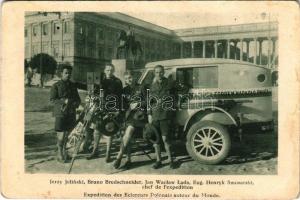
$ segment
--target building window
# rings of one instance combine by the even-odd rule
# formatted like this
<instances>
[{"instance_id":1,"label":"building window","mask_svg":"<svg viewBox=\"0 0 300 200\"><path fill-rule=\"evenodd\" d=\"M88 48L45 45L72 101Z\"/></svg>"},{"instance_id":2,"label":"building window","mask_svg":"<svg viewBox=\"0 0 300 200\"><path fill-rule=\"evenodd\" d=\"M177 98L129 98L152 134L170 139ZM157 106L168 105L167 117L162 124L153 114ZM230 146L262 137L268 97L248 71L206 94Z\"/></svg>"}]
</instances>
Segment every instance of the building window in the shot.
<instances>
[{"instance_id":1,"label":"building window","mask_svg":"<svg viewBox=\"0 0 300 200\"><path fill-rule=\"evenodd\" d=\"M84 33L84 28L82 24L78 24L78 30L77 28L78 34L83 35Z\"/></svg>"},{"instance_id":2,"label":"building window","mask_svg":"<svg viewBox=\"0 0 300 200\"><path fill-rule=\"evenodd\" d=\"M52 53L54 57L54 58L58 58L59 56L59 44L53 44L52 49Z\"/></svg>"},{"instance_id":3,"label":"building window","mask_svg":"<svg viewBox=\"0 0 300 200\"><path fill-rule=\"evenodd\" d=\"M145 45L145 49L149 49L150 47L149 42L150 41L146 39Z\"/></svg>"},{"instance_id":4,"label":"building window","mask_svg":"<svg viewBox=\"0 0 300 200\"><path fill-rule=\"evenodd\" d=\"M151 56L150 60L153 61L155 60L155 53L152 53Z\"/></svg>"},{"instance_id":5,"label":"building window","mask_svg":"<svg viewBox=\"0 0 300 200\"><path fill-rule=\"evenodd\" d=\"M87 52L88 50L87 55L89 57L94 57L95 53L95 43L88 43L88 47Z\"/></svg>"},{"instance_id":6,"label":"building window","mask_svg":"<svg viewBox=\"0 0 300 200\"><path fill-rule=\"evenodd\" d=\"M33 27L33 36L37 36L38 32L38 27L39 26L35 25Z\"/></svg>"},{"instance_id":7,"label":"building window","mask_svg":"<svg viewBox=\"0 0 300 200\"><path fill-rule=\"evenodd\" d=\"M88 52L88 57L94 57L94 51L93 47L89 46L87 50L88 51L87 54Z\"/></svg>"},{"instance_id":8,"label":"building window","mask_svg":"<svg viewBox=\"0 0 300 200\"><path fill-rule=\"evenodd\" d=\"M183 45L183 57L186 58L190 58L192 54L191 42L184 42Z\"/></svg>"},{"instance_id":9,"label":"building window","mask_svg":"<svg viewBox=\"0 0 300 200\"><path fill-rule=\"evenodd\" d=\"M88 29L88 35L89 37L93 37L94 35L94 31L93 27L89 26Z\"/></svg>"},{"instance_id":10,"label":"building window","mask_svg":"<svg viewBox=\"0 0 300 200\"><path fill-rule=\"evenodd\" d=\"M64 43L64 56L70 56L70 43Z\"/></svg>"},{"instance_id":11,"label":"building window","mask_svg":"<svg viewBox=\"0 0 300 200\"><path fill-rule=\"evenodd\" d=\"M84 43L81 42L77 44L79 45L76 47L78 47L77 50L77 55L82 57L85 56L85 47Z\"/></svg>"},{"instance_id":12,"label":"building window","mask_svg":"<svg viewBox=\"0 0 300 200\"><path fill-rule=\"evenodd\" d=\"M111 59L113 56L113 48L110 46L108 46L106 52L106 59Z\"/></svg>"},{"instance_id":13,"label":"building window","mask_svg":"<svg viewBox=\"0 0 300 200\"><path fill-rule=\"evenodd\" d=\"M110 30L109 29L106 33L107 37L106 37L108 42L111 43L112 43L112 31Z\"/></svg>"},{"instance_id":14,"label":"building window","mask_svg":"<svg viewBox=\"0 0 300 200\"><path fill-rule=\"evenodd\" d=\"M199 41L195 41L194 44L194 57L202 57L203 51L202 53L203 47L203 42Z\"/></svg>"},{"instance_id":15,"label":"building window","mask_svg":"<svg viewBox=\"0 0 300 200\"><path fill-rule=\"evenodd\" d=\"M98 52L98 57L99 59L103 59L104 57L104 47L103 49L102 45L98 45L98 50L97 48Z\"/></svg>"},{"instance_id":16,"label":"building window","mask_svg":"<svg viewBox=\"0 0 300 200\"><path fill-rule=\"evenodd\" d=\"M48 54L48 44L46 43L47 44L43 44L42 47L42 52Z\"/></svg>"},{"instance_id":17,"label":"building window","mask_svg":"<svg viewBox=\"0 0 300 200\"><path fill-rule=\"evenodd\" d=\"M39 53L39 45L33 45L32 48L32 55L35 55Z\"/></svg>"},{"instance_id":18,"label":"building window","mask_svg":"<svg viewBox=\"0 0 300 200\"><path fill-rule=\"evenodd\" d=\"M64 33L69 33L70 31L70 21L65 21L64 24Z\"/></svg>"},{"instance_id":19,"label":"building window","mask_svg":"<svg viewBox=\"0 0 300 200\"><path fill-rule=\"evenodd\" d=\"M59 23L54 23L53 34L58 34L61 28Z\"/></svg>"},{"instance_id":20,"label":"building window","mask_svg":"<svg viewBox=\"0 0 300 200\"><path fill-rule=\"evenodd\" d=\"M43 29L43 35L48 35L49 31L48 28L48 24L44 24L42 25Z\"/></svg>"},{"instance_id":21,"label":"building window","mask_svg":"<svg viewBox=\"0 0 300 200\"><path fill-rule=\"evenodd\" d=\"M26 27L24 33L25 37L27 37L28 33L28 31Z\"/></svg>"},{"instance_id":22,"label":"building window","mask_svg":"<svg viewBox=\"0 0 300 200\"><path fill-rule=\"evenodd\" d=\"M98 40L104 40L104 32L102 28L98 28L97 33Z\"/></svg>"}]
</instances>

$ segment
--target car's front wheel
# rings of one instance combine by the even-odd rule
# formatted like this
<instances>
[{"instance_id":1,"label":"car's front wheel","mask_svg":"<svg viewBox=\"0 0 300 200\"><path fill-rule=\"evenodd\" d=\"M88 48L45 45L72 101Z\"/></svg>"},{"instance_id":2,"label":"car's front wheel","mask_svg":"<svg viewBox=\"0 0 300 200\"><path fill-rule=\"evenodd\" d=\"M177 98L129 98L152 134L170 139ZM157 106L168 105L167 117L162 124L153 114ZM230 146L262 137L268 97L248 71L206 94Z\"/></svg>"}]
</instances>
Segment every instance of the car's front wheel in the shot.
<instances>
[{"instance_id":1,"label":"car's front wheel","mask_svg":"<svg viewBox=\"0 0 300 200\"><path fill-rule=\"evenodd\" d=\"M187 141L186 145L189 155L195 160L201 163L206 164L216 164L222 162L227 156L231 147L230 137L225 127L215 122L211 121L201 121L194 124L189 130L187 136Z\"/></svg>"}]
</instances>

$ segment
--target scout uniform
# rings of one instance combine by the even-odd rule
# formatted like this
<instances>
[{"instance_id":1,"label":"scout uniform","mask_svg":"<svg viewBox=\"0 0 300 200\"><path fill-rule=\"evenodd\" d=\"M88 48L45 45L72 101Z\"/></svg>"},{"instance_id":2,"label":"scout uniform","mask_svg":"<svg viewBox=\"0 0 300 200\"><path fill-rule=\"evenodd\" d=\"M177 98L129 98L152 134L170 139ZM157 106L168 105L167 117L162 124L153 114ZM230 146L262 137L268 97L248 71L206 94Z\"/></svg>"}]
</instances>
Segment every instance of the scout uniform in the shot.
<instances>
[{"instance_id":1,"label":"scout uniform","mask_svg":"<svg viewBox=\"0 0 300 200\"><path fill-rule=\"evenodd\" d=\"M170 144L170 133L171 121L173 112L173 107L168 106L164 108L166 101L170 102L170 100L174 103L173 87L171 82L167 78L163 77L161 82L157 81L153 81L153 82L150 86L150 109L148 110L148 114L151 114L153 120L152 125L156 128L163 138L163 142L170 161L170 167L173 168L173 160L171 155ZM152 167L156 169L161 165L161 156L160 143L154 145L157 156L157 163Z\"/></svg>"},{"instance_id":2,"label":"scout uniform","mask_svg":"<svg viewBox=\"0 0 300 200\"><path fill-rule=\"evenodd\" d=\"M76 109L80 104L81 101L76 87L74 83L70 81L66 81L60 80L52 86L50 93L50 100L53 105L53 115L56 119L55 120L55 131L61 132L68 131L69 131L74 127L76 119ZM65 100L68 99L69 101L67 105L65 105Z\"/></svg>"},{"instance_id":3,"label":"scout uniform","mask_svg":"<svg viewBox=\"0 0 300 200\"><path fill-rule=\"evenodd\" d=\"M101 80L101 89L103 89L104 96L103 101L104 99L104 106L103 108L105 112L116 112L120 111L121 99L122 88L122 84L121 80L114 76L113 76L109 79L105 77ZM87 159L92 159L97 157L98 151L98 146L100 139L102 133L101 133L100 129L102 121L103 120L99 118L97 119L96 117L96 121L94 120L93 119L94 129L94 142L93 151L90 156L87 157ZM112 96L116 97L116 107L110 107L106 105L106 99L108 96ZM106 161L107 163L110 159L110 154L112 139L112 137L108 137L106 156Z\"/></svg>"},{"instance_id":4,"label":"scout uniform","mask_svg":"<svg viewBox=\"0 0 300 200\"><path fill-rule=\"evenodd\" d=\"M53 105L53 114L55 118L55 131L59 133L59 132L63 132L64 135L63 138L57 140L58 152L58 161L62 161L63 158L66 162L67 156L65 151L67 139L68 135L75 125L76 119L76 109L80 104L80 98L75 84L68 80L64 81L65 80L60 80L52 86L50 93L50 101ZM66 104L66 99L68 101Z\"/></svg>"}]
</instances>

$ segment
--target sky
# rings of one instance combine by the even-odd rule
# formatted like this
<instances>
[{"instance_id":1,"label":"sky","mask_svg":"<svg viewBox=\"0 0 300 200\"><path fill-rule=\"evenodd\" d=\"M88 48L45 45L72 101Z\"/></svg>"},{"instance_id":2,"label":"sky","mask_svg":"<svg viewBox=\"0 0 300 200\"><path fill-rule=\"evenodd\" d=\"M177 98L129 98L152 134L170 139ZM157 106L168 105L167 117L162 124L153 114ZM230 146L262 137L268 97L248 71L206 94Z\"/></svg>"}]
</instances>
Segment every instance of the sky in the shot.
<instances>
[{"instance_id":1,"label":"sky","mask_svg":"<svg viewBox=\"0 0 300 200\"><path fill-rule=\"evenodd\" d=\"M206 12L144 12L121 12L123 13L143 20L172 30L179 29L192 28L212 26L227 25L231 25L251 23L255 23L273 21L277 20L277 13L258 12L254 12L252 9L251 12L225 12L214 13L210 11ZM268 46L267 41L263 42L262 50L263 54L267 55ZM254 47L253 41L250 45L250 57L254 55ZM238 47L240 48L240 43L238 43Z\"/></svg>"}]
</instances>

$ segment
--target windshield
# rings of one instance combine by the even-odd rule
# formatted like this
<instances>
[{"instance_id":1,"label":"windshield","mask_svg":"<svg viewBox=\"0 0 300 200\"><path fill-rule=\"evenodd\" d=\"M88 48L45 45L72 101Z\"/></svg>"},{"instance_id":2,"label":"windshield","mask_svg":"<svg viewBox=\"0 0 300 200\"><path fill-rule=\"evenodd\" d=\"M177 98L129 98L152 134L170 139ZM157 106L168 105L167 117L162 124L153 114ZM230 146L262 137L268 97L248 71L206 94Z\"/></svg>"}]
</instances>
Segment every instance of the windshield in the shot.
<instances>
[{"instance_id":1,"label":"windshield","mask_svg":"<svg viewBox=\"0 0 300 200\"><path fill-rule=\"evenodd\" d=\"M154 70L152 69L151 69L144 71L144 72L141 76L138 82L140 84L148 85L151 84L154 78ZM172 70L170 69L165 69L165 74L163 75L167 78L170 78L171 73L172 75Z\"/></svg>"}]
</instances>

